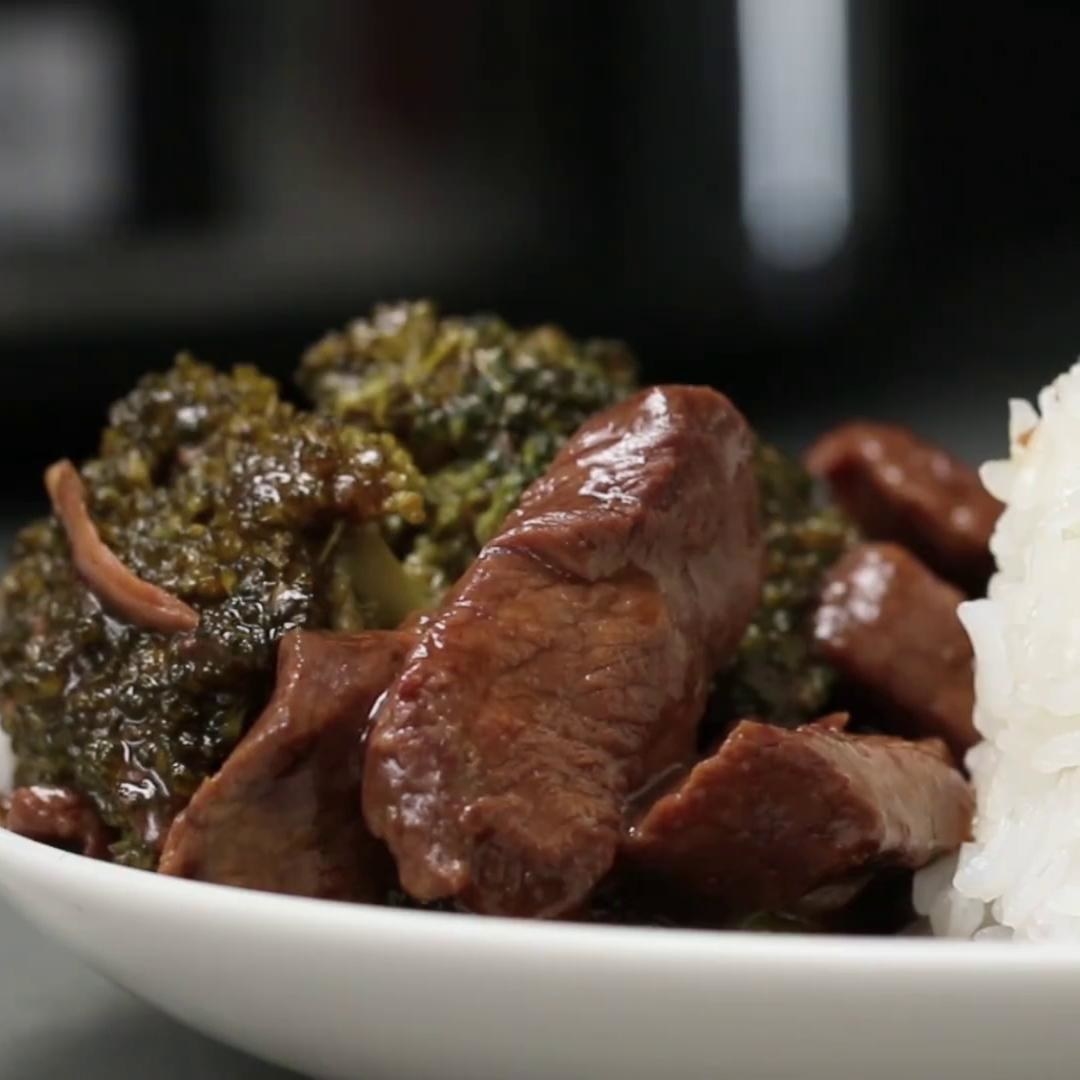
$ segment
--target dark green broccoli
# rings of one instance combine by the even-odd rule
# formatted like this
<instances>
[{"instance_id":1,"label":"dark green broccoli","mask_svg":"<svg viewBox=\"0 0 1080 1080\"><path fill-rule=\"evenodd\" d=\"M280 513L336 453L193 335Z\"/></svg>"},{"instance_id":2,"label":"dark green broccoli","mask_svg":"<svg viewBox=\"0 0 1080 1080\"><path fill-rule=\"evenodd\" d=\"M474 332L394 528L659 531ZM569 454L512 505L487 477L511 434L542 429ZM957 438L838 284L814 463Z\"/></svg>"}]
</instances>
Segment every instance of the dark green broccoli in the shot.
<instances>
[{"instance_id":1,"label":"dark green broccoli","mask_svg":"<svg viewBox=\"0 0 1080 1080\"><path fill-rule=\"evenodd\" d=\"M766 550L766 572L762 602L742 642L733 665L721 680L714 704L725 720L753 716L792 727L821 715L834 681L833 669L814 656L812 625L824 574L857 539L855 528L837 509L827 504L809 474L795 461L763 442L757 446L755 461Z\"/></svg>"},{"instance_id":2,"label":"dark green broccoli","mask_svg":"<svg viewBox=\"0 0 1080 1080\"><path fill-rule=\"evenodd\" d=\"M304 357L297 380L319 409L372 430L389 430L403 442L426 475L427 520L423 529L389 537L408 568L437 593L459 575L515 505L526 485L543 472L560 445L588 416L620 399L635 387L635 366L623 347L601 341L577 345L553 327L520 333L496 318L443 319L429 302L377 307L372 315L320 340ZM833 677L829 668L813 657L809 625L823 573L851 543L855 531L836 510L824 504L805 470L773 448L762 444L756 454L769 567L762 604L721 687L719 699L732 715L755 715L784 724L812 718L827 700Z\"/></svg>"},{"instance_id":3,"label":"dark green broccoli","mask_svg":"<svg viewBox=\"0 0 1080 1080\"><path fill-rule=\"evenodd\" d=\"M67 783L90 797L118 837L115 855L130 864L153 866L164 829L201 780L219 766L264 701L272 683L275 641L292 627L383 625L399 619L380 594L366 592L355 549L368 523L392 520L418 524L423 515L422 482L408 455L393 438L299 411L279 399L276 384L247 367L225 376L183 357L168 374L150 376L114 408L97 457L81 469L91 514L105 543L134 573L178 596L200 613L199 627L192 633L167 635L139 629L107 612L73 569L67 539L56 520L40 521L21 532L0 590L0 718L13 740L20 783Z\"/></svg>"},{"instance_id":4,"label":"dark green broccoli","mask_svg":"<svg viewBox=\"0 0 1080 1080\"><path fill-rule=\"evenodd\" d=\"M362 319L318 342L304 356L297 380L319 410L372 431L390 431L408 449L426 476L427 522L422 532L406 530L390 539L410 570L437 591L453 582L518 501L525 487L543 472L563 442L586 418L628 394L635 387L635 365L623 345L601 341L577 343L550 326L520 332L495 317L441 318L432 303L418 302L377 307L370 319Z\"/></svg>"}]
</instances>

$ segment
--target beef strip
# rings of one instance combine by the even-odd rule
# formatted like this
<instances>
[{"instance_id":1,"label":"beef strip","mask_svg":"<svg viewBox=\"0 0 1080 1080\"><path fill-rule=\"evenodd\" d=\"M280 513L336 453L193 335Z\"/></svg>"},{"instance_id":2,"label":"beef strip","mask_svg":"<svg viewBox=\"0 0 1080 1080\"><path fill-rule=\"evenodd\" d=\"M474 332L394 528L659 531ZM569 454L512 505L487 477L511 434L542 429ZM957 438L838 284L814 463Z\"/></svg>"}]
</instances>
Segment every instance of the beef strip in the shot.
<instances>
[{"instance_id":1,"label":"beef strip","mask_svg":"<svg viewBox=\"0 0 1080 1080\"><path fill-rule=\"evenodd\" d=\"M889 736L847 734L833 721L787 730L747 719L736 726L715 754L699 763L676 790L657 801L627 836L623 853L628 864L689 894L715 903L728 919L759 911L791 911L812 894L819 906L831 885L842 903L851 899L847 884L882 868L916 868L955 848L969 836L974 801L965 779L950 763L947 748L937 739L915 743Z\"/></svg>"},{"instance_id":2,"label":"beef strip","mask_svg":"<svg viewBox=\"0 0 1080 1080\"><path fill-rule=\"evenodd\" d=\"M95 858L103 859L108 857L111 838L109 831L90 802L81 795L67 788L47 785L33 785L16 789L6 801L4 824L9 831L54 846Z\"/></svg>"},{"instance_id":3,"label":"beef strip","mask_svg":"<svg viewBox=\"0 0 1080 1080\"><path fill-rule=\"evenodd\" d=\"M958 758L979 739L973 724L974 694L973 652L955 609L964 598L960 591L934 575L904 548L890 544L864 544L853 549L832 568L826 578L814 628L817 649L861 700L880 712L892 728L913 736L938 736L945 740Z\"/></svg>"},{"instance_id":4,"label":"beef strip","mask_svg":"<svg viewBox=\"0 0 1080 1080\"><path fill-rule=\"evenodd\" d=\"M178 597L136 575L103 542L88 510L84 485L78 471L69 460L60 460L46 470L45 483L55 514L65 531L71 550L73 564L87 586L104 606L136 625L154 631L173 633L193 630L199 623L199 614Z\"/></svg>"},{"instance_id":5,"label":"beef strip","mask_svg":"<svg viewBox=\"0 0 1080 1080\"><path fill-rule=\"evenodd\" d=\"M368 826L390 845L404 889L419 900L454 898L460 907L483 912L554 916L575 910L613 863L622 831L625 802L637 788L691 754L711 675L733 653L761 593L762 551L748 425L727 399L709 388L663 387L646 391L588 421L572 438L430 620L378 712L368 748L363 799Z\"/></svg>"},{"instance_id":6,"label":"beef strip","mask_svg":"<svg viewBox=\"0 0 1080 1080\"><path fill-rule=\"evenodd\" d=\"M276 688L267 707L215 776L205 781L169 830L160 866L162 873L219 883L312 897L373 901L381 898L393 875L388 853L365 829L359 807L363 744L371 707L396 674L411 638L406 634L376 631L351 635L293 631L280 640Z\"/></svg>"},{"instance_id":7,"label":"beef strip","mask_svg":"<svg viewBox=\"0 0 1080 1080\"><path fill-rule=\"evenodd\" d=\"M981 594L994 567L988 542L1003 506L984 489L976 472L964 463L899 426L854 421L825 434L806 454L807 468L826 482L835 501L853 518L869 539L894 541L910 548L938 573L974 594Z\"/></svg>"}]
</instances>

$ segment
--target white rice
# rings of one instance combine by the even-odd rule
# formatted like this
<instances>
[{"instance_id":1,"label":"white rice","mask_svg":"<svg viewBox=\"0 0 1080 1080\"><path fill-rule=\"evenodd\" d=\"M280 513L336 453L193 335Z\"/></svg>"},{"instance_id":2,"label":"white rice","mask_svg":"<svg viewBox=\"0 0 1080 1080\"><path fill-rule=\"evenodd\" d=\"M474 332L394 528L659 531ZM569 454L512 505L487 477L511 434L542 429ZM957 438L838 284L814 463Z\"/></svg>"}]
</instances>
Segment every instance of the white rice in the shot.
<instances>
[{"instance_id":1,"label":"white rice","mask_svg":"<svg viewBox=\"0 0 1080 1080\"><path fill-rule=\"evenodd\" d=\"M1079 363L1039 394L1038 412L1025 401L1010 404L1010 459L986 464L980 472L985 486L1007 505L990 544L998 567L985 598L962 604L959 615L974 645L976 661L976 726L984 739L966 758L978 794L974 841L963 847L957 859L945 860L917 874L914 902L937 934L985 939L1080 940L1080 367Z\"/></svg>"}]
</instances>

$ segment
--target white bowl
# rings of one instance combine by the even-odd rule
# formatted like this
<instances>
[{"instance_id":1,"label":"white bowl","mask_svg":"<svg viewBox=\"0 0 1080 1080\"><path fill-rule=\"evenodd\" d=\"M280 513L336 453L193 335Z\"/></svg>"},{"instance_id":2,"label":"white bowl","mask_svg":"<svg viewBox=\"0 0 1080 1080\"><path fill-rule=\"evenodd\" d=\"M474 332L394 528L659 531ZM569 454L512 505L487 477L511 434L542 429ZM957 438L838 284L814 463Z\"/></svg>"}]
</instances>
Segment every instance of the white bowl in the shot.
<instances>
[{"instance_id":1,"label":"white bowl","mask_svg":"<svg viewBox=\"0 0 1080 1080\"><path fill-rule=\"evenodd\" d=\"M0 888L33 922L71 947L104 974L182 1021L261 1057L318 1077L575 1078L829 1078L1074 1076L1080 1050L1080 950L912 939L860 939L554 924L409 911L289 898L166 878L66 854L0 830Z\"/></svg>"}]
</instances>

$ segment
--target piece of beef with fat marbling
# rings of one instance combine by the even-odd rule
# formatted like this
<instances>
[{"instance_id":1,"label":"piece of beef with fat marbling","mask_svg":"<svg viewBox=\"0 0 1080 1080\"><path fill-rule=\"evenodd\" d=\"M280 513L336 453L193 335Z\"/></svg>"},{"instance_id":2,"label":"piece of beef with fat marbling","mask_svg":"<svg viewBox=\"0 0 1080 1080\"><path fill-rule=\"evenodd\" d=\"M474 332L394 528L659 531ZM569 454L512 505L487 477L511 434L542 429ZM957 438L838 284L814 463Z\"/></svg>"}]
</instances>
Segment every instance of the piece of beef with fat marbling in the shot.
<instances>
[{"instance_id":1,"label":"piece of beef with fat marbling","mask_svg":"<svg viewBox=\"0 0 1080 1080\"><path fill-rule=\"evenodd\" d=\"M760 598L762 550L750 427L727 398L708 388L658 387L641 393L583 424L427 624L377 714L368 747L363 797L367 823L392 849L404 889L421 901L450 898L469 910L554 917L575 910L613 864L623 830L626 802L633 792L674 763L691 759L711 676L733 653Z\"/></svg>"},{"instance_id":2,"label":"piece of beef with fat marbling","mask_svg":"<svg viewBox=\"0 0 1080 1080\"><path fill-rule=\"evenodd\" d=\"M713 755L700 762L676 788L656 801L627 835L623 853L626 865L692 896L712 901L731 919L760 911L788 912L813 893L821 898L829 886L837 886L841 903L851 899L846 884L877 870L920 867L969 838L973 806L972 792L939 739L912 742L891 736L849 734L842 729L846 717L839 716L791 730L749 720L738 723Z\"/></svg>"},{"instance_id":3,"label":"piece of beef with fat marbling","mask_svg":"<svg viewBox=\"0 0 1080 1080\"><path fill-rule=\"evenodd\" d=\"M936 576L908 551L894 544L863 544L849 551L827 574L814 626L816 649L838 671L845 685L880 716L886 729L917 737L937 736L944 739L958 759L979 739L974 726L974 659L971 644L956 612L964 597L960 591Z\"/></svg>"},{"instance_id":4,"label":"piece of beef with fat marbling","mask_svg":"<svg viewBox=\"0 0 1080 1080\"><path fill-rule=\"evenodd\" d=\"M922 440L902 426L861 421L844 424L820 437L805 457L808 470L826 483L832 496L871 540L892 541L909 548L937 573L975 595L981 595L994 566L988 543L1003 506L985 490L975 470L944 450Z\"/></svg>"},{"instance_id":5,"label":"piece of beef with fat marbling","mask_svg":"<svg viewBox=\"0 0 1080 1080\"><path fill-rule=\"evenodd\" d=\"M346 634L292 631L280 641L276 685L271 701L217 773L203 783L169 829L160 866L163 873L217 883L311 897L379 901L392 878L392 865L384 848L365 829L359 805L364 740L370 710L396 674L412 637L388 630Z\"/></svg>"}]
</instances>

